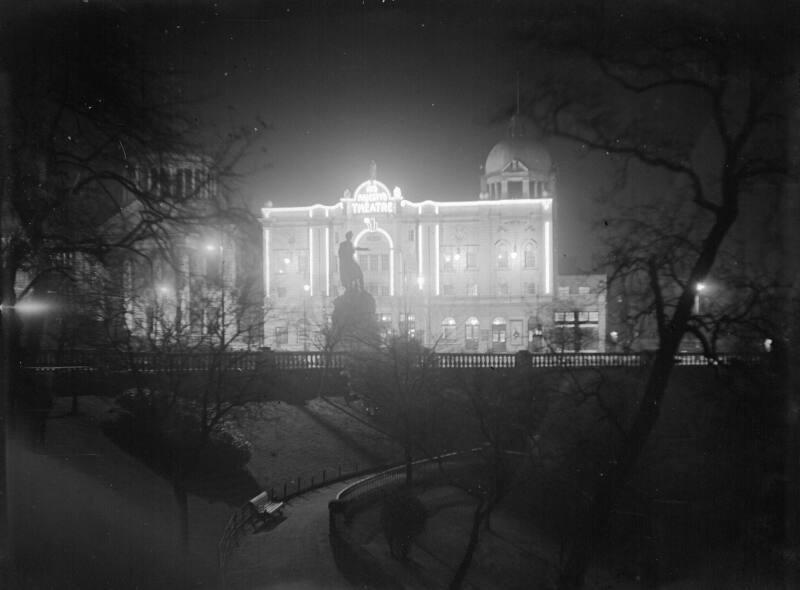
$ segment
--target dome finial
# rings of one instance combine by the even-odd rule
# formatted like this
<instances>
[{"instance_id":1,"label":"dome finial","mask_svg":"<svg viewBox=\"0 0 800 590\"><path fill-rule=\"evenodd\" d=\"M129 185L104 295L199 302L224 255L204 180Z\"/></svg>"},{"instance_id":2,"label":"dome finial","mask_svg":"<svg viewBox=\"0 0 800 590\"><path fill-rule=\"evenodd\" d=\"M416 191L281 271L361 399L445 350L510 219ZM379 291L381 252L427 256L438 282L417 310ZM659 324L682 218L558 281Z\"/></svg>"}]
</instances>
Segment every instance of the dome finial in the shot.
<instances>
[{"instance_id":1,"label":"dome finial","mask_svg":"<svg viewBox=\"0 0 800 590\"><path fill-rule=\"evenodd\" d=\"M516 73L516 106L514 114L512 114L509 124L509 134L510 138L525 137L525 129L520 113L520 74L518 70Z\"/></svg>"},{"instance_id":2,"label":"dome finial","mask_svg":"<svg viewBox=\"0 0 800 590\"><path fill-rule=\"evenodd\" d=\"M376 160L371 160L369 170L370 175L370 179L371 181L375 181L377 176L377 165L375 161Z\"/></svg>"}]
</instances>

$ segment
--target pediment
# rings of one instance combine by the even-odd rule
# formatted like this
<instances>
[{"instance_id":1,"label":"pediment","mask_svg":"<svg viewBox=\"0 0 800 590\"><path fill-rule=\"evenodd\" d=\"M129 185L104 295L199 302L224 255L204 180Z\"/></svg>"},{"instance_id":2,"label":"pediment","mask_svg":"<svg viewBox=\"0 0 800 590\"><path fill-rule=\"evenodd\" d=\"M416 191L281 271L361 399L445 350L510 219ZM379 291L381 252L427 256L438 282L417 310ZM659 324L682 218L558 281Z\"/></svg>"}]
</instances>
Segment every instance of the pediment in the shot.
<instances>
[{"instance_id":1,"label":"pediment","mask_svg":"<svg viewBox=\"0 0 800 590\"><path fill-rule=\"evenodd\" d=\"M505 165L501 171L502 173L517 172L529 172L529 168L521 161L516 159L512 159L509 163Z\"/></svg>"}]
</instances>

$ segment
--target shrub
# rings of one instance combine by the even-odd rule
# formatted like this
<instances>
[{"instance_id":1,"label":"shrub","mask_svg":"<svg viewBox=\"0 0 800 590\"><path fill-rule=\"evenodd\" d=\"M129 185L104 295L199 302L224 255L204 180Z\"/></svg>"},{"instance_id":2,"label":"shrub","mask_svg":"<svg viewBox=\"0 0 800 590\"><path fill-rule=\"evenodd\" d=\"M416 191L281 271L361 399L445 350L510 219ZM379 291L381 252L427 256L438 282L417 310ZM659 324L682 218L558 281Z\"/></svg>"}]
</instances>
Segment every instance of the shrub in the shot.
<instances>
[{"instance_id":1,"label":"shrub","mask_svg":"<svg viewBox=\"0 0 800 590\"><path fill-rule=\"evenodd\" d=\"M427 511L421 500L408 490L403 489L390 495L385 499L381 509L381 523L383 531L390 548L391 555L396 558L406 559L412 542L424 529L428 515Z\"/></svg>"}]
</instances>

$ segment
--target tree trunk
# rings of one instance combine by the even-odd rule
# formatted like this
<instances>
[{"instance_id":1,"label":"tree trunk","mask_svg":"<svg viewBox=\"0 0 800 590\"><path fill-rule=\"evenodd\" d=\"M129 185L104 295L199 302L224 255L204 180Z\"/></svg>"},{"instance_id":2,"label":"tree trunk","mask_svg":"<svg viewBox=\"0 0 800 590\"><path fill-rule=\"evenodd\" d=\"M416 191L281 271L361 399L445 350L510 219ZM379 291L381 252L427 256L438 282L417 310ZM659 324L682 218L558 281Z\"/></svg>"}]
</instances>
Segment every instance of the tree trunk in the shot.
<instances>
[{"instance_id":1,"label":"tree trunk","mask_svg":"<svg viewBox=\"0 0 800 590\"><path fill-rule=\"evenodd\" d=\"M489 510L483 510L487 500L481 498L473 514L473 520L469 538L465 552L452 580L449 585L449 590L460 590L468 572L476 549L478 545L481 525Z\"/></svg>"}]
</instances>

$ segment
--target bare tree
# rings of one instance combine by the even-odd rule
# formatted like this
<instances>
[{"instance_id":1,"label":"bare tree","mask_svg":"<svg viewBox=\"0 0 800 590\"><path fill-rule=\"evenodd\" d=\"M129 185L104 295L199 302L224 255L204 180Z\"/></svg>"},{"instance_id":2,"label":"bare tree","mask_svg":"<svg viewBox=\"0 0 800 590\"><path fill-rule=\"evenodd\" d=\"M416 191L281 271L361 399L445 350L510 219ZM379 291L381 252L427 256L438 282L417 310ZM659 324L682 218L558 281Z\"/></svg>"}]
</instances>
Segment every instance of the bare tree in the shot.
<instances>
[{"instance_id":1,"label":"bare tree","mask_svg":"<svg viewBox=\"0 0 800 590\"><path fill-rule=\"evenodd\" d=\"M261 339L254 340L253 335L262 333L264 318L256 277L233 284L226 282L224 277L219 281L204 285L202 292L195 292L190 304L192 310L204 312L199 323L183 319L191 314L177 291L153 293L143 289L133 289L134 301L128 301L130 309L147 308L148 314L130 313L133 327L123 339L116 331L111 338L123 365L133 376L135 387L121 396L120 403L131 413L125 421L129 428L145 430L137 440L146 447L133 449L144 453L154 445L160 447L158 452L147 457L171 482L180 515L180 538L186 546L188 542L189 519L187 495L194 483L210 474L230 471L232 466L219 464L214 449L230 447L230 451L246 452L246 444L237 431L236 412L249 404L268 399L272 394L268 356L253 353ZM158 367L149 368L141 364L142 353L148 355Z\"/></svg>"},{"instance_id":2,"label":"bare tree","mask_svg":"<svg viewBox=\"0 0 800 590\"><path fill-rule=\"evenodd\" d=\"M639 198L660 185L658 213L663 224L645 229L640 217L613 227L612 270L640 286L641 308L653 318L657 347L639 393L638 409L625 427L619 450L596 489L562 571L559 588L581 588L593 551L607 526L620 490L629 478L657 421L678 351L686 333L700 331L702 318L696 313L696 290L712 275L741 212L751 200L778 199L777 183L786 171L784 141L787 69L785 46L781 38L761 35L766 30L734 13L730 19L715 18L699 9L692 14L669 5L648 6L646 13L623 2L624 14L636 22L621 35L613 35L615 8L590 15L606 25L596 33L556 28L561 36L557 45L543 38L546 33L538 31L531 36L552 50L556 45L569 66L561 69L573 77L567 81L556 72L541 82L528 110L546 133L613 157L648 189L627 193Z\"/></svg>"}]
</instances>

